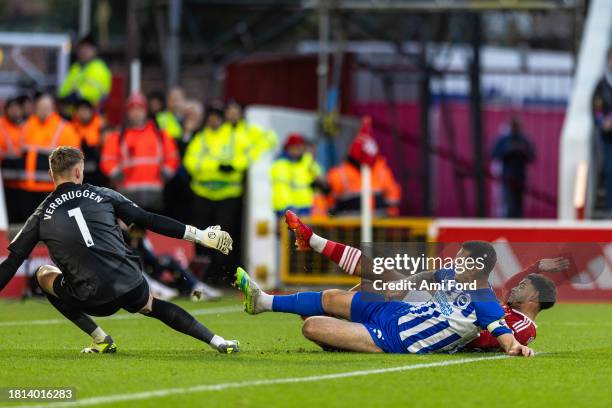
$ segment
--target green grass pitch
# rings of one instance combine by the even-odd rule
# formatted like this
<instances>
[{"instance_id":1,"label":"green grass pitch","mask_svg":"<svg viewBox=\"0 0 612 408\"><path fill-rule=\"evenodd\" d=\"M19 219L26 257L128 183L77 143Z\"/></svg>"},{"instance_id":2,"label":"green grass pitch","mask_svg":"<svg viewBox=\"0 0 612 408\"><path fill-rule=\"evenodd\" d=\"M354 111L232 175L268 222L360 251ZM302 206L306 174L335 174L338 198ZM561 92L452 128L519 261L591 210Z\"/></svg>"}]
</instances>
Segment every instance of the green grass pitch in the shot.
<instances>
[{"instance_id":1,"label":"green grass pitch","mask_svg":"<svg viewBox=\"0 0 612 408\"><path fill-rule=\"evenodd\" d=\"M455 355L371 355L348 353L324 353L300 336L301 321L297 316L270 313L251 317L241 311L238 297L214 303L179 302L212 329L227 338L238 338L243 350L237 355L220 355L192 339L174 332L155 320L123 314L118 318L97 320L114 338L120 350L114 355L83 355L78 352L90 341L44 301L0 302L0 387L77 387L77 405L122 407L135 406L158 407L199 406L218 407L339 406L362 407L612 407L612 304L560 304L540 315L538 337L531 346L541 354L532 359L516 358L489 359L496 354L485 354L486 359L467 362L462 360L478 359L484 354L462 353ZM319 377L338 373L349 373L345 376ZM383 371L394 367L403 367L402 371ZM311 376L310 381L292 380ZM0 402L0 406L10 406L8 402ZM275 383L270 379L284 379Z\"/></svg>"}]
</instances>

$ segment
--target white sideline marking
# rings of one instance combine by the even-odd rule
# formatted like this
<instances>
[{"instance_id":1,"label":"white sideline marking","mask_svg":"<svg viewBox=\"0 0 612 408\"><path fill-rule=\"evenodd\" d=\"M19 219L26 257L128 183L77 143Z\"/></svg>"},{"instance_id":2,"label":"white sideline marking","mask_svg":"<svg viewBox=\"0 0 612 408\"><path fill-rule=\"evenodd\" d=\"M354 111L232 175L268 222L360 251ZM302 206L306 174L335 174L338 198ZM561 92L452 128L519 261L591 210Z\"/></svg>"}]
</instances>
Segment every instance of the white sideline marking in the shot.
<instances>
[{"instance_id":1,"label":"white sideline marking","mask_svg":"<svg viewBox=\"0 0 612 408\"><path fill-rule=\"evenodd\" d=\"M339 373L301 377L296 377L256 380L191 386L191 387L172 388L153 391L149 391L93 397L71 402L59 402L36 405L23 405L19 408L77 407L87 406L165 397L172 395L196 393L248 387L321 381L380 374L455 365L471 363L475 362L508 358L505 354L486 357L468 358L410 365L387 368L344 372Z\"/></svg>"},{"instance_id":2,"label":"white sideline marking","mask_svg":"<svg viewBox=\"0 0 612 408\"><path fill-rule=\"evenodd\" d=\"M13 321L8 321L0 322L0 327L24 326L35 325L48 325L69 323L69 320L65 319L48 319L44 320L35 320ZM193 310L188 312L193 315L203 315L220 314L238 312L243 310L242 307L236 306L225 306L223 307L219 307ZM138 314L123 314L119 315L115 315L107 317L94 317L95 320L125 320L144 317Z\"/></svg>"},{"instance_id":3,"label":"white sideline marking","mask_svg":"<svg viewBox=\"0 0 612 408\"><path fill-rule=\"evenodd\" d=\"M611 326L612 322L599 322L595 323L591 322L569 321L563 321L559 322L542 322L538 324L551 325L576 326L589 326L593 327L600 326Z\"/></svg>"}]
</instances>

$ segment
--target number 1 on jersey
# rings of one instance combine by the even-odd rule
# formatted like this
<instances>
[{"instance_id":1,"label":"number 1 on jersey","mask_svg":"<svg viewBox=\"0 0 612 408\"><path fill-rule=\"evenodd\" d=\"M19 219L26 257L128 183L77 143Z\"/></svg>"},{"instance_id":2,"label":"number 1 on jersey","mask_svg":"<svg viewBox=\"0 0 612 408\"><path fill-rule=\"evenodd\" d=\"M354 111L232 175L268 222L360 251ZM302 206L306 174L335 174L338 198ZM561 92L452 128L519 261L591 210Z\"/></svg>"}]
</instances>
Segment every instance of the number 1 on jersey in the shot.
<instances>
[{"instance_id":1,"label":"number 1 on jersey","mask_svg":"<svg viewBox=\"0 0 612 408\"><path fill-rule=\"evenodd\" d=\"M76 207L68 211L69 217L74 217L76 221L81 234L87 247L93 246L94 244L90 231L87 225L80 207Z\"/></svg>"}]
</instances>

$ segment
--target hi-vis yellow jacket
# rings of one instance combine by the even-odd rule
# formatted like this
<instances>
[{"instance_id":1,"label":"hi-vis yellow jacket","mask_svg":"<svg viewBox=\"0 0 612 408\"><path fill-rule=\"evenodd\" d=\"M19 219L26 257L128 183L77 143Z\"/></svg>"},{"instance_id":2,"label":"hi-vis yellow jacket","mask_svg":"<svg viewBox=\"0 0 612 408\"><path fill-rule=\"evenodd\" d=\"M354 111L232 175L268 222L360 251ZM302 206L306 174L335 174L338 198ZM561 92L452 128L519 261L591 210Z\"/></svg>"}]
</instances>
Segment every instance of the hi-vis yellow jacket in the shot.
<instances>
[{"instance_id":1,"label":"hi-vis yellow jacket","mask_svg":"<svg viewBox=\"0 0 612 408\"><path fill-rule=\"evenodd\" d=\"M276 213L284 213L287 209L291 209L305 215L310 212L314 201L314 193L312 184L321 173L321 168L310 153L306 153L298 160L293 160L286 155L282 155L273 162L270 173L272 181L273 197L273 208Z\"/></svg>"},{"instance_id":2,"label":"hi-vis yellow jacket","mask_svg":"<svg viewBox=\"0 0 612 408\"><path fill-rule=\"evenodd\" d=\"M251 146L249 152L249 157L251 161L257 161L261 156L263 154L274 149L278 142L278 138L273 129L264 129L256 125L247 122L241 119L234 127L231 123L225 123L223 126L229 127L232 132L236 133L240 133L247 137Z\"/></svg>"},{"instance_id":3,"label":"hi-vis yellow jacket","mask_svg":"<svg viewBox=\"0 0 612 408\"><path fill-rule=\"evenodd\" d=\"M183 135L183 131L182 126L180 122L176 117L172 111L165 111L159 112L156 116L156 121L160 129L164 130L168 135L175 139L181 138Z\"/></svg>"},{"instance_id":4,"label":"hi-vis yellow jacket","mask_svg":"<svg viewBox=\"0 0 612 408\"><path fill-rule=\"evenodd\" d=\"M71 67L68 75L59 89L58 96L63 98L75 93L95 106L109 94L111 88L112 76L111 72L104 61L99 58L96 58L83 65L76 61Z\"/></svg>"},{"instance_id":5,"label":"hi-vis yellow jacket","mask_svg":"<svg viewBox=\"0 0 612 408\"><path fill-rule=\"evenodd\" d=\"M232 132L230 126L223 125L216 130L207 127L196 133L186 149L183 162L185 168L192 178L191 187L194 193L201 197L216 201L231 198L240 197L243 193L243 179L250 162L249 152L251 144L245 133L239 132Z\"/></svg>"}]
</instances>

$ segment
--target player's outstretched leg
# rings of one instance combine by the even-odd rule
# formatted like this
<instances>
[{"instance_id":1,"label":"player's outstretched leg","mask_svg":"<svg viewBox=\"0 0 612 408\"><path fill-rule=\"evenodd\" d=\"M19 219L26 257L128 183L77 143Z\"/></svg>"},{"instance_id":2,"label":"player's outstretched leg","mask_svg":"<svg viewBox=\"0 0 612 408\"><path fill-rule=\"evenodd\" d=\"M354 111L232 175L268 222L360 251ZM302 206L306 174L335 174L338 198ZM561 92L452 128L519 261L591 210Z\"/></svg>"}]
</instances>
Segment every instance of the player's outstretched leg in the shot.
<instances>
[{"instance_id":1,"label":"player's outstretched leg","mask_svg":"<svg viewBox=\"0 0 612 408\"><path fill-rule=\"evenodd\" d=\"M72 322L84 332L93 338L91 345L81 350L82 353L91 354L99 354L114 353L117 351L117 347L111 336L107 335L89 316L71 307L60 299L50 294L45 294L50 303L65 317Z\"/></svg>"},{"instance_id":2,"label":"player's outstretched leg","mask_svg":"<svg viewBox=\"0 0 612 408\"><path fill-rule=\"evenodd\" d=\"M367 329L361 324L326 316L314 316L305 320L302 330L304 337L316 343L326 350L339 350L360 352L375 353L384 352L374 342Z\"/></svg>"},{"instance_id":3,"label":"player's outstretched leg","mask_svg":"<svg viewBox=\"0 0 612 408\"><path fill-rule=\"evenodd\" d=\"M223 354L231 354L239 351L239 344L237 340L226 340L222 337L214 334L206 327L199 322L190 314L185 310L175 304L151 297L149 302L140 312L146 316L158 319L173 329L209 344L212 348Z\"/></svg>"},{"instance_id":4,"label":"player's outstretched leg","mask_svg":"<svg viewBox=\"0 0 612 408\"><path fill-rule=\"evenodd\" d=\"M299 251L307 251L311 249L323 255L335 263L339 265L342 270L349 274L353 274L360 275L360 270L361 252L359 249L346 245L328 240L315 234L311 228L304 224L296 214L289 210L285 214L285 220L289 228L294 231L296 238L296 246Z\"/></svg>"},{"instance_id":5,"label":"player's outstretched leg","mask_svg":"<svg viewBox=\"0 0 612 408\"><path fill-rule=\"evenodd\" d=\"M53 285L56 279L61 279L61 272L57 267L49 265L42 265L36 272L36 277L39 285L45 294L50 303L65 317L87 334L92 337L92 344L81 351L83 353L116 353L117 347L112 338L103 331L89 316L78 310L72 307L56 296L53 290Z\"/></svg>"},{"instance_id":6,"label":"player's outstretched leg","mask_svg":"<svg viewBox=\"0 0 612 408\"><path fill-rule=\"evenodd\" d=\"M332 289L321 292L301 292L289 295L272 295L265 293L251 277L247 273L244 269L239 267L236 272L236 279L235 284L243 293L245 298L244 303L246 312L250 314L256 314L264 312L280 312L296 314L303 316L314 316L331 315L347 319L350 319L350 314L351 302L355 292L350 292Z\"/></svg>"}]
</instances>

